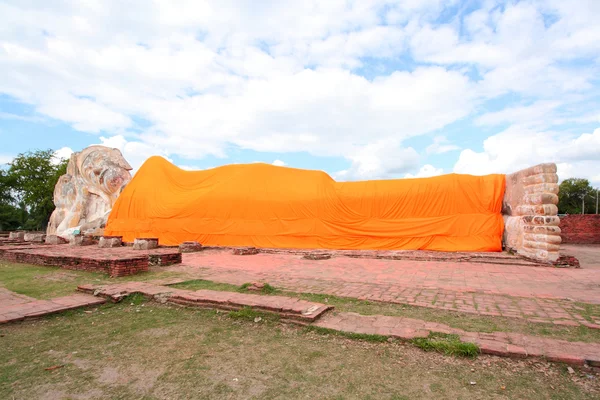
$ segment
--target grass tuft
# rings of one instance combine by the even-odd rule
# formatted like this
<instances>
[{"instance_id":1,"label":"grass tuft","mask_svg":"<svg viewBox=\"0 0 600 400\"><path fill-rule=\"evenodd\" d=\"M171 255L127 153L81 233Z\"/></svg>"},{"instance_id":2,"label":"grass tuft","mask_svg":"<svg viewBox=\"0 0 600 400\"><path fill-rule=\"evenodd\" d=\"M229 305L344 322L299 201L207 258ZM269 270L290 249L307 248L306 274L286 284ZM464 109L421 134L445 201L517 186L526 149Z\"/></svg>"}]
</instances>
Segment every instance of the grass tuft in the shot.
<instances>
[{"instance_id":1,"label":"grass tuft","mask_svg":"<svg viewBox=\"0 0 600 400\"><path fill-rule=\"evenodd\" d=\"M265 283L262 289L262 292L266 294L271 294L277 291L277 289L268 283Z\"/></svg>"},{"instance_id":2,"label":"grass tuft","mask_svg":"<svg viewBox=\"0 0 600 400\"><path fill-rule=\"evenodd\" d=\"M411 343L425 351L434 351L448 355L473 358L476 358L480 351L478 346L474 343L464 342L461 341L458 335L433 332L426 338L416 338L411 340Z\"/></svg>"},{"instance_id":3,"label":"grass tuft","mask_svg":"<svg viewBox=\"0 0 600 400\"><path fill-rule=\"evenodd\" d=\"M264 285L260 291L253 291L253 293L260 294L272 294L278 291L276 288L268 283L264 283ZM248 282L243 284L236 290L239 292L247 292L249 287L253 285L253 284Z\"/></svg>"},{"instance_id":4,"label":"grass tuft","mask_svg":"<svg viewBox=\"0 0 600 400\"><path fill-rule=\"evenodd\" d=\"M147 300L143 294L139 293L135 293L125 296L121 301L125 304L131 304L135 306L141 305L143 303Z\"/></svg>"},{"instance_id":5,"label":"grass tuft","mask_svg":"<svg viewBox=\"0 0 600 400\"><path fill-rule=\"evenodd\" d=\"M267 313L255 310L249 307L245 307L241 309L236 311L230 311L228 314L230 318L234 319L251 321L255 321L255 319L260 318L266 321L275 321L279 319L279 315Z\"/></svg>"},{"instance_id":6,"label":"grass tuft","mask_svg":"<svg viewBox=\"0 0 600 400\"><path fill-rule=\"evenodd\" d=\"M387 336L375 334L370 334L354 333L339 331L321 327L309 325L304 328L306 332L314 332L323 335L330 335L348 338L348 339L368 341L369 342L385 342L389 339Z\"/></svg>"}]
</instances>

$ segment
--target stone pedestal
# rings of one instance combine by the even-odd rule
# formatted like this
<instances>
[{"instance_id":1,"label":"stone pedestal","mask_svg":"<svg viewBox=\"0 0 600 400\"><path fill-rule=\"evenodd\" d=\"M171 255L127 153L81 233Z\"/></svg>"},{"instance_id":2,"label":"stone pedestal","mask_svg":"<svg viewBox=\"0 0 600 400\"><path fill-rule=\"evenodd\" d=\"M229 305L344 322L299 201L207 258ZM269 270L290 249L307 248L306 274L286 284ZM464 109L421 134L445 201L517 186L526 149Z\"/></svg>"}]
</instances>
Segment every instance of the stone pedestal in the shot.
<instances>
[{"instance_id":1,"label":"stone pedestal","mask_svg":"<svg viewBox=\"0 0 600 400\"><path fill-rule=\"evenodd\" d=\"M137 238L134 240L133 249L136 250L148 250L153 249L158 247L158 238Z\"/></svg>"},{"instance_id":2,"label":"stone pedestal","mask_svg":"<svg viewBox=\"0 0 600 400\"><path fill-rule=\"evenodd\" d=\"M25 232L21 231L16 231L18 232L10 232L9 235L9 239L12 240L24 240Z\"/></svg>"},{"instance_id":3,"label":"stone pedestal","mask_svg":"<svg viewBox=\"0 0 600 400\"><path fill-rule=\"evenodd\" d=\"M101 248L108 248L121 247L122 245L122 236L101 236L99 240L98 247Z\"/></svg>"},{"instance_id":4,"label":"stone pedestal","mask_svg":"<svg viewBox=\"0 0 600 400\"><path fill-rule=\"evenodd\" d=\"M46 236L45 234L41 233L25 233L23 239L24 241L29 242L40 243L44 243Z\"/></svg>"},{"instance_id":5,"label":"stone pedestal","mask_svg":"<svg viewBox=\"0 0 600 400\"><path fill-rule=\"evenodd\" d=\"M179 247L179 251L182 253L186 253L197 252L202 250L202 246L200 243L193 241L187 241L182 243Z\"/></svg>"},{"instance_id":6,"label":"stone pedestal","mask_svg":"<svg viewBox=\"0 0 600 400\"><path fill-rule=\"evenodd\" d=\"M86 246L95 244L95 239L94 241L93 237L81 235L75 235L70 243L71 245L76 246Z\"/></svg>"},{"instance_id":7,"label":"stone pedestal","mask_svg":"<svg viewBox=\"0 0 600 400\"><path fill-rule=\"evenodd\" d=\"M503 241L506 248L514 251L520 255L541 261L552 263L558 259L561 240L560 220L557 215L558 193L559 187L555 164L541 164L506 176L506 188L503 206L505 226Z\"/></svg>"},{"instance_id":8,"label":"stone pedestal","mask_svg":"<svg viewBox=\"0 0 600 400\"><path fill-rule=\"evenodd\" d=\"M45 241L46 244L53 245L57 245L64 244L68 243L68 240L59 236L55 235L47 235Z\"/></svg>"}]
</instances>

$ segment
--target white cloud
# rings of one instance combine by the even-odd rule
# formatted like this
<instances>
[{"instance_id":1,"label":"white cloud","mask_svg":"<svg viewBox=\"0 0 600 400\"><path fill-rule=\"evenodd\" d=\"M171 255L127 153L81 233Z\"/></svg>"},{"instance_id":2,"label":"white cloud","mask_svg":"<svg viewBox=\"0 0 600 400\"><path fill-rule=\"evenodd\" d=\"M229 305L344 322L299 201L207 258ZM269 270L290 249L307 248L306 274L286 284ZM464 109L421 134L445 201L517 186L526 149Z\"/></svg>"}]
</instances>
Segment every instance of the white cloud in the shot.
<instances>
[{"instance_id":1,"label":"white cloud","mask_svg":"<svg viewBox=\"0 0 600 400\"><path fill-rule=\"evenodd\" d=\"M580 91L591 88L591 81L598 72L588 65L568 64L572 60L579 57L596 56L600 48L600 30L597 21L600 11L598 3L585 0L575 0L567 3L553 0L549 1L531 1L505 4L502 8L495 8L495 1L483 2L483 8L467 15L462 26L454 23L438 26L427 24L415 30L410 42L413 54L419 60L441 64L473 64L483 77L480 87L483 95L494 96L510 92L552 96L560 93ZM556 23L548 26L543 15L558 17Z\"/></svg>"},{"instance_id":2,"label":"white cloud","mask_svg":"<svg viewBox=\"0 0 600 400\"><path fill-rule=\"evenodd\" d=\"M120 135L109 137L100 137L100 144L107 147L118 149L123 155L133 169L132 174L136 172L139 168L149 157L157 155L163 157L172 162L172 161L162 149L139 141L129 141L124 137Z\"/></svg>"},{"instance_id":3,"label":"white cloud","mask_svg":"<svg viewBox=\"0 0 600 400\"><path fill-rule=\"evenodd\" d=\"M54 152L52 163L57 164L59 164L61 160L69 159L71 155L72 155L74 151L69 147L62 147Z\"/></svg>"},{"instance_id":4,"label":"white cloud","mask_svg":"<svg viewBox=\"0 0 600 400\"><path fill-rule=\"evenodd\" d=\"M512 127L500 133L487 138L483 143L483 152L478 152L468 149L462 151L457 162L454 167L454 172L478 175L493 173L509 173L541 163L550 162L556 162L558 166L558 174L561 179L572 177L589 178L596 184L600 183L597 179L597 172L600 168L600 128L595 129L593 133L569 137L557 132L539 132L526 128Z\"/></svg>"},{"instance_id":5,"label":"white cloud","mask_svg":"<svg viewBox=\"0 0 600 400\"><path fill-rule=\"evenodd\" d=\"M419 170L416 174L407 173L404 177L407 178L422 178L435 176L442 175L445 171L441 168L437 168L430 164L424 164Z\"/></svg>"},{"instance_id":6,"label":"white cloud","mask_svg":"<svg viewBox=\"0 0 600 400\"><path fill-rule=\"evenodd\" d=\"M4 154L0 154L0 166L2 166L8 163L13 162L11 161L15 158L14 157L13 155Z\"/></svg>"},{"instance_id":7,"label":"white cloud","mask_svg":"<svg viewBox=\"0 0 600 400\"><path fill-rule=\"evenodd\" d=\"M38 117L32 116L27 116L4 112L0 111L0 119L13 120L25 121L32 122L42 122L43 120L44 119Z\"/></svg>"},{"instance_id":8,"label":"white cloud","mask_svg":"<svg viewBox=\"0 0 600 400\"><path fill-rule=\"evenodd\" d=\"M433 138L433 143L426 148L426 154L441 154L452 151L461 149L456 145L450 143L448 139L444 136L437 136Z\"/></svg>"},{"instance_id":9,"label":"white cloud","mask_svg":"<svg viewBox=\"0 0 600 400\"><path fill-rule=\"evenodd\" d=\"M479 113L474 125L488 129L509 123L509 132L526 131L543 141L540 131L551 135L554 144L565 138L554 126L600 121L596 97L600 46L600 2L585 0L534 0L504 3L488 0L465 7L455 0L290 1L268 2L168 0L119 2L115 0L85 3L68 0L37 8L27 2L9 1L0 4L0 92L33 109L33 117L0 112L0 119L31 118L66 122L78 130L102 135L100 141L115 144L136 169L148 155L177 156L193 160L209 155L226 159L229 147L283 153L290 151L347 158L352 167L338 174L346 179L398 177L420 166L416 150L403 144L407 138L441 132L424 151L433 156L466 147L442 129ZM456 165L468 169L473 160L491 163L494 172L506 164L490 145L481 154L465 149ZM505 95L513 99L498 101L488 110L489 101ZM539 146L552 157L548 143ZM575 159L585 153L572 149Z\"/></svg>"},{"instance_id":10,"label":"white cloud","mask_svg":"<svg viewBox=\"0 0 600 400\"><path fill-rule=\"evenodd\" d=\"M272 165L279 166L286 166L287 164L285 162L278 159L273 161Z\"/></svg>"},{"instance_id":11,"label":"white cloud","mask_svg":"<svg viewBox=\"0 0 600 400\"><path fill-rule=\"evenodd\" d=\"M357 150L348 157L353 161L349 169L337 172L332 176L339 181L362 180L392 178L396 178L400 177L405 173L415 168L418 164L419 158L417 153L412 147L404 148L396 142L390 141L382 141L365 146Z\"/></svg>"},{"instance_id":12,"label":"white cloud","mask_svg":"<svg viewBox=\"0 0 600 400\"><path fill-rule=\"evenodd\" d=\"M474 106L473 85L463 73L439 67L421 67L411 71L399 71L369 81L350 69L363 65L362 57L385 60L396 57L405 50L405 33L402 26L380 26L382 14L389 8L386 1L348 3L343 1L283 2L266 6L254 4L250 7L236 2L190 2L186 8L160 0L151 7L118 3L119 18L106 13L113 6L109 1L82 8L68 2L41 9L24 9L21 3L0 5L4 26L0 31L0 91L34 107L40 114L66 122L81 131L126 137L134 127L139 133L131 146L145 146L141 154L160 153L196 158L211 154L223 158L229 145L259 151L306 151L312 154L348 157L377 141L399 140L435 130L469 114ZM426 4L394 7L394 12L407 16L439 9L442 3L435 1ZM138 120L145 121L141 128L135 125Z\"/></svg>"}]
</instances>

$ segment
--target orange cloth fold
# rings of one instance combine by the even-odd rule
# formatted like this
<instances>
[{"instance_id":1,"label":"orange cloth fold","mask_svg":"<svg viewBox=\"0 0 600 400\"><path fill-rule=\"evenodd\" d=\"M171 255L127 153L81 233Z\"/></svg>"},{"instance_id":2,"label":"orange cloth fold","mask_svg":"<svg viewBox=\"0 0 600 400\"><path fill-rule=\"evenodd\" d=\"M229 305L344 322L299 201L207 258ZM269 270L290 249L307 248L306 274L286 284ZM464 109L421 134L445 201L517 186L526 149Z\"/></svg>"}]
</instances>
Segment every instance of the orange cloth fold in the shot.
<instances>
[{"instance_id":1,"label":"orange cloth fold","mask_svg":"<svg viewBox=\"0 0 600 400\"><path fill-rule=\"evenodd\" d=\"M337 182L324 172L273 166L266 164L229 165L203 171L184 171L161 157L152 157L146 161L120 195L109 217L105 234L123 236L123 240L130 242L139 237L157 237L162 245L177 245L185 241L197 241L208 246L251 246L269 248L376 249L381 250L414 249L448 251L500 251L503 226L501 211L505 182L505 175L476 176L453 174L429 178L384 180L353 182Z\"/></svg>"}]
</instances>

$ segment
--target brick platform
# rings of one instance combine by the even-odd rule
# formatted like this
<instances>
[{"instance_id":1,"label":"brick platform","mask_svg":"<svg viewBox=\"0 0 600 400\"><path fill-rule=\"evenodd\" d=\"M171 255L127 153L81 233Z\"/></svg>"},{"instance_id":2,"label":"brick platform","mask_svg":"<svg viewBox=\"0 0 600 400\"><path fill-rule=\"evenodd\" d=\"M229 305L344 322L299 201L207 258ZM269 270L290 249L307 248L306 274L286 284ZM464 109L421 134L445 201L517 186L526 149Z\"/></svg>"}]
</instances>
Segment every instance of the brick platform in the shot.
<instances>
[{"instance_id":1,"label":"brick platform","mask_svg":"<svg viewBox=\"0 0 600 400\"><path fill-rule=\"evenodd\" d=\"M176 249L166 248L161 248L150 250L134 250L130 247L102 248L91 246L48 245L14 246L0 246L0 259L12 262L24 263L47 266L58 266L66 269L92 271L106 273L112 277L132 275L141 272L148 271L149 266L163 266L181 262L181 255Z\"/></svg>"},{"instance_id":2,"label":"brick platform","mask_svg":"<svg viewBox=\"0 0 600 400\"><path fill-rule=\"evenodd\" d=\"M19 321L29 318L39 317L50 314L83 307L98 305L104 303L105 299L99 298L89 295L80 293L48 300L38 300L26 297L0 288L0 324Z\"/></svg>"},{"instance_id":3,"label":"brick platform","mask_svg":"<svg viewBox=\"0 0 600 400\"><path fill-rule=\"evenodd\" d=\"M314 321L332 307L322 304L281 296L264 296L252 294L207 290L194 291L170 288L149 283L139 282L130 282L121 284L105 285L82 285L77 288L81 291L108 298L115 302L119 301L125 296L135 293L139 293L147 297L156 299L161 302L167 302L181 305L205 308L213 308L227 310L237 310L247 307L257 310L276 314L289 321L310 322Z\"/></svg>"}]
</instances>

